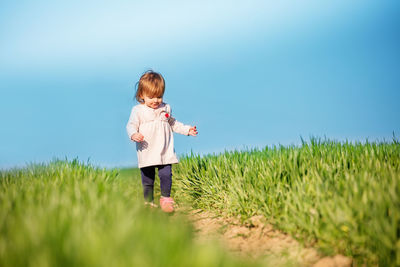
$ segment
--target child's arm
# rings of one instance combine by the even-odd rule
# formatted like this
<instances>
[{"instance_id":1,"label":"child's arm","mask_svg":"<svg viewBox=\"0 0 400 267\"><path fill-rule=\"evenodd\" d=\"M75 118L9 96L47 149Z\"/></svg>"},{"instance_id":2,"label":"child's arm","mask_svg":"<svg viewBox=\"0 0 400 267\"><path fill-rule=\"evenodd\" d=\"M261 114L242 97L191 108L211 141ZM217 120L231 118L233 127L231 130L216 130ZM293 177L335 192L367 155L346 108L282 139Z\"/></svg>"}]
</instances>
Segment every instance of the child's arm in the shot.
<instances>
[{"instance_id":1,"label":"child's arm","mask_svg":"<svg viewBox=\"0 0 400 267\"><path fill-rule=\"evenodd\" d=\"M174 132L181 134L186 135L196 136L198 132L197 131L196 126L193 127L189 125L186 125L178 121L170 115L168 122L170 124L173 131ZM167 110L168 108L168 110L171 115L171 108L168 104Z\"/></svg>"},{"instance_id":2,"label":"child's arm","mask_svg":"<svg viewBox=\"0 0 400 267\"><path fill-rule=\"evenodd\" d=\"M189 135L190 131L190 130L192 127L188 125L184 125L184 124L178 121L174 118L171 116L169 120L169 124L170 124L173 131L174 132L184 135Z\"/></svg>"},{"instance_id":3,"label":"child's arm","mask_svg":"<svg viewBox=\"0 0 400 267\"><path fill-rule=\"evenodd\" d=\"M131 140L136 141L134 142L139 142L143 141L144 138L142 134L138 132L139 128L139 120L138 113L135 107L133 107L128 122L126 126L127 133Z\"/></svg>"}]
</instances>

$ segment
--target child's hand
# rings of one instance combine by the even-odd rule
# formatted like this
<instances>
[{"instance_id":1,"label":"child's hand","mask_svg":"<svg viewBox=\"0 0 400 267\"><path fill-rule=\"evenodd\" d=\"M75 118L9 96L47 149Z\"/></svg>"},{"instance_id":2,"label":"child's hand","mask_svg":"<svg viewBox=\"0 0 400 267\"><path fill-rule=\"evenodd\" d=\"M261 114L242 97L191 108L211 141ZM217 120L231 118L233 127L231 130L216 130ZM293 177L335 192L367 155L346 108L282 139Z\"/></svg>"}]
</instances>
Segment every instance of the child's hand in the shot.
<instances>
[{"instance_id":1,"label":"child's hand","mask_svg":"<svg viewBox=\"0 0 400 267\"><path fill-rule=\"evenodd\" d=\"M189 131L188 135L193 136L197 136L198 132L196 126L192 127L189 129Z\"/></svg>"},{"instance_id":2,"label":"child's hand","mask_svg":"<svg viewBox=\"0 0 400 267\"><path fill-rule=\"evenodd\" d=\"M144 140L144 136L140 133L136 133L131 136L131 140L132 140L136 142L142 142Z\"/></svg>"}]
</instances>

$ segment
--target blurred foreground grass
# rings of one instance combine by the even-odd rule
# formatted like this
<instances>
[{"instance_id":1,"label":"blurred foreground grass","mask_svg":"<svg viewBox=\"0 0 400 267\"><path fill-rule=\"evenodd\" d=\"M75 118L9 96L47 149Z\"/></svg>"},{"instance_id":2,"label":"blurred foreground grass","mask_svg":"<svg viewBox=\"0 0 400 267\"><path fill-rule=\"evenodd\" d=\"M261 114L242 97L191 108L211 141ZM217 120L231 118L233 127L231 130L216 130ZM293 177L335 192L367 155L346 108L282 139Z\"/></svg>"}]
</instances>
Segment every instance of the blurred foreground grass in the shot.
<instances>
[{"instance_id":1,"label":"blurred foreground grass","mask_svg":"<svg viewBox=\"0 0 400 267\"><path fill-rule=\"evenodd\" d=\"M97 169L74 160L73 162L55 161L45 165L33 165L26 168L0 172L0 266L207 266L243 266L244 262L226 254L217 244L201 245L193 242L193 230L187 222L178 215L171 216L164 214L158 210L150 210L143 206L139 174L137 169L124 170L120 172ZM252 266L253 262L246 262L246 266Z\"/></svg>"}]
</instances>

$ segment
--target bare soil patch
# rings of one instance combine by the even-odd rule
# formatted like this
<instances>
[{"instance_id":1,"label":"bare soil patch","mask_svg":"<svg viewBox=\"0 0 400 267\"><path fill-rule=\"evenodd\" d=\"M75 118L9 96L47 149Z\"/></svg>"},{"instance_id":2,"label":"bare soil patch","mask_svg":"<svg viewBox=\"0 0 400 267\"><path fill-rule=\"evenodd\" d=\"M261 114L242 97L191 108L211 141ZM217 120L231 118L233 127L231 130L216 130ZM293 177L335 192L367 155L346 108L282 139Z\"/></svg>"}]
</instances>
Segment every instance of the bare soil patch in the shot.
<instances>
[{"instance_id":1,"label":"bare soil patch","mask_svg":"<svg viewBox=\"0 0 400 267\"><path fill-rule=\"evenodd\" d=\"M352 259L341 255L337 255L333 257L325 257L318 253L316 249L312 248L306 248L297 241L287 234L273 228L272 225L268 224L262 216L256 216L251 218L250 223L243 225L238 219L232 218L224 218L212 213L199 210L190 210L187 215L196 230L198 242L205 242L217 239L230 251L241 256L257 259L265 259L268 265L283 266L281 265L328 267L347 267L352 265Z\"/></svg>"}]
</instances>

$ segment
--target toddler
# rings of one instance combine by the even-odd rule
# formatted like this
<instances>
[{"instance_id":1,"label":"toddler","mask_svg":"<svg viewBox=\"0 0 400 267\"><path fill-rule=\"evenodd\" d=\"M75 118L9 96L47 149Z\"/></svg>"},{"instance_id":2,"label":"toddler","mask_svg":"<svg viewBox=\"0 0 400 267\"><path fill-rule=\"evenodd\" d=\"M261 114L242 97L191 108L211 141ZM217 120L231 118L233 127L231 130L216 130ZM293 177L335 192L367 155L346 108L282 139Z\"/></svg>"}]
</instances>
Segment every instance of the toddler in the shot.
<instances>
[{"instance_id":1,"label":"toddler","mask_svg":"<svg viewBox=\"0 0 400 267\"><path fill-rule=\"evenodd\" d=\"M126 127L128 135L132 141L136 142L136 147L138 159L138 166L141 172L142 183L145 203L154 206L153 199L153 191L155 176L155 170L157 167L160 180L161 194L160 203L161 209L165 212L174 212L174 201L170 196L172 181L171 165L179 162L174 150L174 141L172 132L176 132L185 135L197 136L197 131L196 126L183 125L172 117L170 105L163 102L163 97L165 89L165 82L161 74L151 71L147 71L141 77L138 83L135 97L139 104L133 107Z\"/></svg>"}]
</instances>

